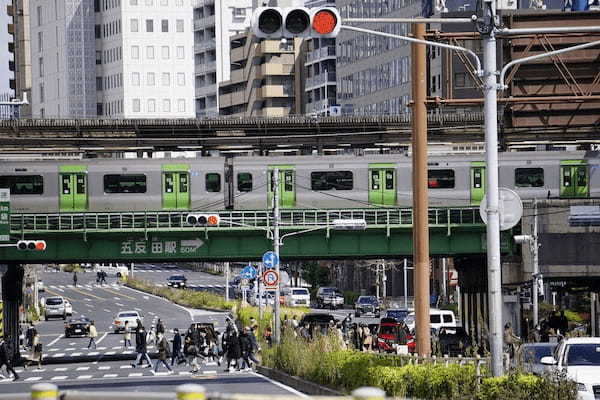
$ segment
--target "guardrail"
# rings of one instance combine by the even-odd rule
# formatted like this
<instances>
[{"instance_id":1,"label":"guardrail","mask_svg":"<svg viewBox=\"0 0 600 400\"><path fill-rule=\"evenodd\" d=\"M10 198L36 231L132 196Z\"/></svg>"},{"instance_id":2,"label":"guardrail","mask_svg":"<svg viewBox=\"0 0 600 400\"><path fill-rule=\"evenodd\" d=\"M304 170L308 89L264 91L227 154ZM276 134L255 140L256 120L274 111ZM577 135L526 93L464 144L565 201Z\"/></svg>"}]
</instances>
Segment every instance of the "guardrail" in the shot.
<instances>
[{"instance_id":1,"label":"guardrail","mask_svg":"<svg viewBox=\"0 0 600 400\"><path fill-rule=\"evenodd\" d=\"M0 394L0 400L116 400L240 400L297 400L299 396L283 395L267 395L207 393L203 386L195 384L186 384L178 386L175 393L137 392L121 392L75 391L71 390L60 392L56 385L48 383L39 383L31 386L31 393L13 394ZM385 392L380 389L371 387L363 387L352 392L351 396L313 396L312 399L319 400L385 400Z\"/></svg>"},{"instance_id":2,"label":"guardrail","mask_svg":"<svg viewBox=\"0 0 600 400\"><path fill-rule=\"evenodd\" d=\"M182 230L198 230L198 228L188 224L185 219L189 211L141 211L137 212L111 212L93 213L11 214L11 234L44 233L88 232L133 231ZM319 226L332 226L335 219L365 219L368 228L412 228L413 213L411 208L391 208L389 209L348 209L326 210L281 210L280 226L284 229L294 229ZM221 219L218 227L206 228L210 230L226 229L247 230L269 228L272 224L272 212L265 211L217 211ZM484 226L477 208L434 208L429 210L429 226L450 229L459 226Z\"/></svg>"}]
</instances>

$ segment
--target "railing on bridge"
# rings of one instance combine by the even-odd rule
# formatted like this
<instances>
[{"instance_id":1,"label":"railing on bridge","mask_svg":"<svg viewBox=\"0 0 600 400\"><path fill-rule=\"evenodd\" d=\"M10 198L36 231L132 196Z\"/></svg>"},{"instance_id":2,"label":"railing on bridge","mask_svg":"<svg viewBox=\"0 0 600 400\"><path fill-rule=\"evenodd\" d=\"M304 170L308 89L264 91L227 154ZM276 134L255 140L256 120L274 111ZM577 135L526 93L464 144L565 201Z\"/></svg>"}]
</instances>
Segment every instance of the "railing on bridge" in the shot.
<instances>
[{"instance_id":1,"label":"railing on bridge","mask_svg":"<svg viewBox=\"0 0 600 400\"><path fill-rule=\"evenodd\" d=\"M11 214L11 233L15 234L36 233L134 231L191 230L199 230L186 222L187 211L140 211L138 212L120 212L29 214ZM412 228L413 213L411 208L390 208L386 209L303 210L281 210L280 226L283 229L297 229L332 226L335 219L365 219L368 228ZM272 224L272 212L264 210L260 211L218 211L221 220L219 226L214 228L206 228L211 230L218 229L245 230L268 229ZM429 227L450 229L459 226L483 226L478 208L433 208L429 210Z\"/></svg>"}]
</instances>

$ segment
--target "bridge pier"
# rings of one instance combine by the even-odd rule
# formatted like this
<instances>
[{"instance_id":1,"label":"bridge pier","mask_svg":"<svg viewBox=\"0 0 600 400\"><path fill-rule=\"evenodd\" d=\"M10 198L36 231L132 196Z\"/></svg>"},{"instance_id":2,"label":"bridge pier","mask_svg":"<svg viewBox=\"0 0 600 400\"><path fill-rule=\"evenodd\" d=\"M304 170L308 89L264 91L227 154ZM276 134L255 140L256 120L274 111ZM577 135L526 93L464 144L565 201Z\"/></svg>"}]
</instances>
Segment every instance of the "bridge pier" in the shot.
<instances>
[{"instance_id":1,"label":"bridge pier","mask_svg":"<svg viewBox=\"0 0 600 400\"><path fill-rule=\"evenodd\" d=\"M4 264L5 268L1 268L5 271L1 279L2 285L3 316L4 326L4 338L7 343L11 358L14 360L20 360L19 343L19 308L23 301L23 284L24 270L21 264L13 263Z\"/></svg>"}]
</instances>

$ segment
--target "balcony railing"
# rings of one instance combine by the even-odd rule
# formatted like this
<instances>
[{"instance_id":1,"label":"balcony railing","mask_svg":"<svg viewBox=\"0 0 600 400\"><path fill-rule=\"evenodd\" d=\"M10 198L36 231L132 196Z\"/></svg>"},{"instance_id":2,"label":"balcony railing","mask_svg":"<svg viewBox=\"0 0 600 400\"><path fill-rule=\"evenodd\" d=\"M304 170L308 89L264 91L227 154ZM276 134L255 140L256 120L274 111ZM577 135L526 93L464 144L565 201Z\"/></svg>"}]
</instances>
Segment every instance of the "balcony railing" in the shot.
<instances>
[{"instance_id":1,"label":"balcony railing","mask_svg":"<svg viewBox=\"0 0 600 400\"><path fill-rule=\"evenodd\" d=\"M330 58L335 58L336 52L335 46L327 46L308 52L306 55L306 62L308 63L317 61L321 59Z\"/></svg>"},{"instance_id":2,"label":"balcony railing","mask_svg":"<svg viewBox=\"0 0 600 400\"><path fill-rule=\"evenodd\" d=\"M203 29L210 26L214 26L215 24L215 17L216 16L212 15L210 16L206 16L203 18L194 20L194 30L198 30Z\"/></svg>"},{"instance_id":3,"label":"balcony railing","mask_svg":"<svg viewBox=\"0 0 600 400\"><path fill-rule=\"evenodd\" d=\"M215 49L216 47L216 43L215 39L207 39L209 40L204 40L198 43L194 44L194 49L195 53L199 53L209 49Z\"/></svg>"},{"instance_id":4,"label":"balcony railing","mask_svg":"<svg viewBox=\"0 0 600 400\"><path fill-rule=\"evenodd\" d=\"M207 5L211 5L215 3L215 0L194 0L193 2L193 6L194 8L198 8L203 7Z\"/></svg>"},{"instance_id":5,"label":"balcony railing","mask_svg":"<svg viewBox=\"0 0 600 400\"><path fill-rule=\"evenodd\" d=\"M329 72L327 73L322 73L306 79L306 87L308 88L328 84L336 84L336 72Z\"/></svg>"},{"instance_id":6,"label":"balcony railing","mask_svg":"<svg viewBox=\"0 0 600 400\"><path fill-rule=\"evenodd\" d=\"M195 67L195 74L204 74L210 72L216 71L216 60L212 60L202 64L197 64Z\"/></svg>"}]
</instances>

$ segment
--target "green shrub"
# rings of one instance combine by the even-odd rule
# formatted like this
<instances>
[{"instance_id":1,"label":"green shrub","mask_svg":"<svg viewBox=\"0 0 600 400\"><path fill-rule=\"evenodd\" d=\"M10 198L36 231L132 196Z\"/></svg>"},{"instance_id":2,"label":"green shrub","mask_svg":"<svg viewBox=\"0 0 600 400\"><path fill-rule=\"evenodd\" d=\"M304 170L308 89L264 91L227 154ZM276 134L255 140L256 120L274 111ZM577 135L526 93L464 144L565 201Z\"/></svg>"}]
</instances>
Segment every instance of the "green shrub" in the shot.
<instances>
[{"instance_id":1,"label":"green shrub","mask_svg":"<svg viewBox=\"0 0 600 400\"><path fill-rule=\"evenodd\" d=\"M258 307L245 306L243 307L238 307L236 311L236 315L242 326L246 326L250 325L250 318L255 318L259 325L259 333L261 336L266 326L272 326L273 320L273 311L272 307L265 307L262 320L259 320L259 311ZM281 307L280 312L282 324L286 316L291 319L294 315L299 322L305 313L309 312L309 308L297 307L295 308Z\"/></svg>"},{"instance_id":2,"label":"green shrub","mask_svg":"<svg viewBox=\"0 0 600 400\"><path fill-rule=\"evenodd\" d=\"M583 319L580 315L580 314L574 311L570 310L565 310L565 315L569 322L577 323L581 323L585 321Z\"/></svg>"},{"instance_id":3,"label":"green shrub","mask_svg":"<svg viewBox=\"0 0 600 400\"><path fill-rule=\"evenodd\" d=\"M348 305L352 305L356 303L357 300L360 295L358 292L350 291L345 291L343 292L344 300L344 304Z\"/></svg>"},{"instance_id":4,"label":"green shrub","mask_svg":"<svg viewBox=\"0 0 600 400\"><path fill-rule=\"evenodd\" d=\"M537 376L524 374L512 373L501 377L492 377L483 379L478 392L478 399L483 400L502 400L506 399L523 400L545 400L552 399L569 400L577 398L576 383L568 379L563 375L551 375Z\"/></svg>"}]
</instances>

